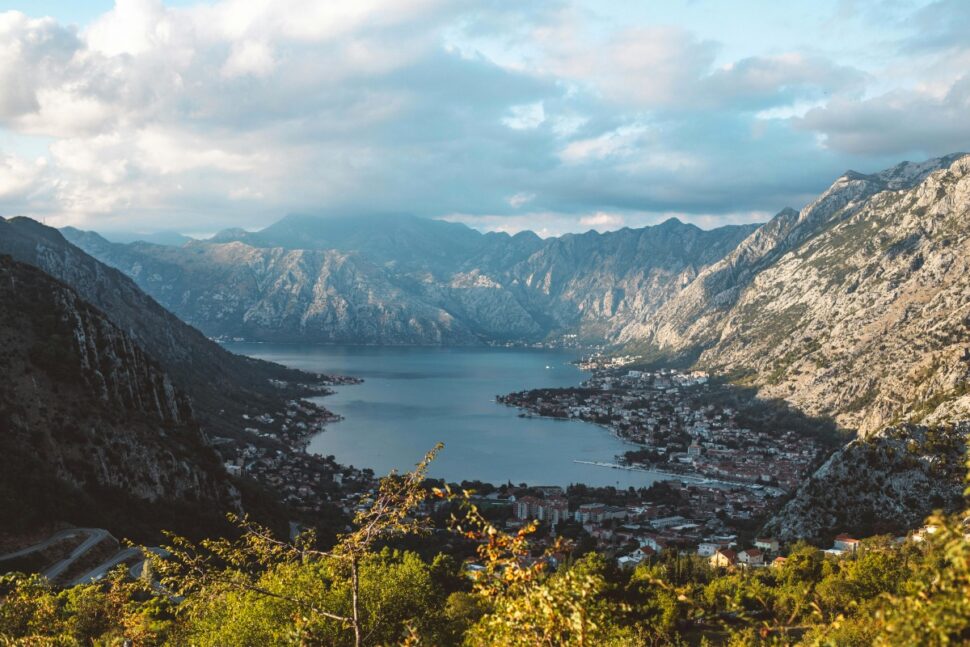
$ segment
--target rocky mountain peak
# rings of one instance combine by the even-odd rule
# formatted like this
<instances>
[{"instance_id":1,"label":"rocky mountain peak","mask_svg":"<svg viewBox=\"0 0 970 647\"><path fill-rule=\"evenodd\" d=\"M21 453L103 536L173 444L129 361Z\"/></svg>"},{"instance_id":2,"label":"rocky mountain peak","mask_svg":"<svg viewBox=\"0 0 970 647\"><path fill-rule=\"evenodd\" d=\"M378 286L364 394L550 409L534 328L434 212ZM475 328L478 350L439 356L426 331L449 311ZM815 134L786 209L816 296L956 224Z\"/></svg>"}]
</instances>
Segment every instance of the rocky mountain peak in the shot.
<instances>
[{"instance_id":1,"label":"rocky mountain peak","mask_svg":"<svg viewBox=\"0 0 970 647\"><path fill-rule=\"evenodd\" d=\"M967 153L959 152L917 163L905 161L872 176L877 180L884 183L889 190L911 189L925 180L930 174L939 170L951 167L957 161L967 157Z\"/></svg>"}]
</instances>

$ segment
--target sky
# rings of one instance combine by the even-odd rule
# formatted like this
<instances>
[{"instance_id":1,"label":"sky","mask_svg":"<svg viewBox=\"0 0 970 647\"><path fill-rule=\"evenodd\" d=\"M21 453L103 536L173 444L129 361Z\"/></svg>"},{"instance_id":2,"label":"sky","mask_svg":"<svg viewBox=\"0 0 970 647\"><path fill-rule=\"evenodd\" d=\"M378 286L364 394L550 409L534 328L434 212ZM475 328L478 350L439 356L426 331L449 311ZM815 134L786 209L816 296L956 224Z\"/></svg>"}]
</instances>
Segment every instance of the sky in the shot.
<instances>
[{"instance_id":1,"label":"sky","mask_svg":"<svg viewBox=\"0 0 970 647\"><path fill-rule=\"evenodd\" d=\"M705 227L766 220L786 206L801 208L847 169L871 173L906 159L914 161L970 149L970 3L965 0L516 0L356 0L350 3L315 0L0 0L0 216L27 215L54 224L106 231L209 233L228 227L261 228L288 214L406 213L461 222L483 230L534 230L542 235L653 224L673 217Z\"/></svg>"}]
</instances>

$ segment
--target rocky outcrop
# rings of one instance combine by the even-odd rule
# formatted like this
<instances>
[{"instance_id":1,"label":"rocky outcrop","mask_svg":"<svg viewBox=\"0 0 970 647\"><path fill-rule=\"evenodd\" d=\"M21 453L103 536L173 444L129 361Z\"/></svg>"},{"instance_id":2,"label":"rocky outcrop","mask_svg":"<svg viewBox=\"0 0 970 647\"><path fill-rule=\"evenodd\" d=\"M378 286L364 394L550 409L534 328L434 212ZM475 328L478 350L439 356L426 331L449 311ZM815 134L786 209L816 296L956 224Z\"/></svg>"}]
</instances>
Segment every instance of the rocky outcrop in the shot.
<instances>
[{"instance_id":1,"label":"rocky outcrop","mask_svg":"<svg viewBox=\"0 0 970 647\"><path fill-rule=\"evenodd\" d=\"M953 421L970 416L964 397L970 387L970 159L966 156L929 175L910 188L884 190L859 203L758 273L730 310L723 313L715 342L701 355L699 364L713 371L744 376L767 397L783 397L811 415L832 417L845 427L868 434L896 421Z\"/></svg>"},{"instance_id":2,"label":"rocky outcrop","mask_svg":"<svg viewBox=\"0 0 970 647\"><path fill-rule=\"evenodd\" d=\"M628 324L646 319L704 269L731 251L754 227L723 227L709 232L674 220L653 227L600 234L593 232L543 240L533 234L482 234L461 225L397 215L336 218L289 217L260 232L224 231L213 239L175 247L144 244L115 245L89 232L65 229L65 235L96 257L121 270L172 311L210 335L261 339L393 344L472 344L484 341L535 341L563 334L575 334L594 342L614 339Z\"/></svg>"},{"instance_id":3,"label":"rocky outcrop","mask_svg":"<svg viewBox=\"0 0 970 647\"><path fill-rule=\"evenodd\" d=\"M849 532L861 536L886 533L899 534L916 527L934 510L962 509L965 468L964 460L970 424L933 427L906 425L886 428L863 439L856 439L830 457L827 461L768 524L765 531L785 541L804 539L823 544L840 532Z\"/></svg>"},{"instance_id":4,"label":"rocky outcrop","mask_svg":"<svg viewBox=\"0 0 970 647\"><path fill-rule=\"evenodd\" d=\"M621 333L621 341L632 342L661 356L689 355L717 343L726 318L755 279L764 270L771 267L787 254L826 229L850 217L865 206L869 198L885 191L904 191L917 186L933 172L948 167L964 156L955 154L921 163L904 162L883 172L867 175L849 171L835 181L832 186L799 212L789 208L782 210L770 221L757 229L722 259L701 272L696 280L658 309L653 318L632 325Z\"/></svg>"}]
</instances>

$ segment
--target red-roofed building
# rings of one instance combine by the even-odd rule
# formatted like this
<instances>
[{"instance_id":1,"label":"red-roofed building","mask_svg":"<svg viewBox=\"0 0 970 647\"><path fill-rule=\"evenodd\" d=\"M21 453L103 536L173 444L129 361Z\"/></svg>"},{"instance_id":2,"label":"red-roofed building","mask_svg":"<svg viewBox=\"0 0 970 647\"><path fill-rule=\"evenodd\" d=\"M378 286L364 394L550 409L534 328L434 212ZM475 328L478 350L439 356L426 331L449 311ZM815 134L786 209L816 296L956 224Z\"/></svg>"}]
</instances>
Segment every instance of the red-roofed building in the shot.
<instances>
[{"instance_id":1,"label":"red-roofed building","mask_svg":"<svg viewBox=\"0 0 970 647\"><path fill-rule=\"evenodd\" d=\"M715 552L710 558L710 565L715 568L729 568L735 565L737 561L737 555L733 550L726 548L722 548L715 551Z\"/></svg>"}]
</instances>

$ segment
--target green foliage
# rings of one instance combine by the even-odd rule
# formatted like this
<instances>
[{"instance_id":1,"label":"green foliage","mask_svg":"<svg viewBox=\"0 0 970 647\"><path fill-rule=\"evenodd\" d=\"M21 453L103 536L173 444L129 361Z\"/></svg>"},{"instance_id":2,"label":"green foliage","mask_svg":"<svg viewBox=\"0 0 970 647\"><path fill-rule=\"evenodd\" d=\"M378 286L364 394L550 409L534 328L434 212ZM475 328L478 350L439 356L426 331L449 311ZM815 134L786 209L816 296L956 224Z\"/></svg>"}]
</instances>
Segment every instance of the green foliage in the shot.
<instances>
[{"instance_id":1,"label":"green foliage","mask_svg":"<svg viewBox=\"0 0 970 647\"><path fill-rule=\"evenodd\" d=\"M242 532L237 538L194 542L173 536L170 559L153 559L148 574L132 582L121 567L102 583L58 590L40 576L0 575L0 644L45 645L114 645L128 638L136 645L558 645L833 645L970 645L970 543L963 518L934 516L924 542L898 542L885 536L867 539L856 554L835 560L806 544L793 545L783 566L716 573L699 557L666 552L630 572L619 571L605 556L593 553L568 563L569 546L560 539L541 554L531 542L534 524L512 535L497 528L472 504L468 492L427 491L423 476L433 453L410 474L386 478L371 504L330 550L319 550L311 533L288 544L245 519L235 519ZM412 551L387 548L387 540L428 530L416 511L432 495L452 501L452 530L476 547L481 568L471 579L454 557L442 554L427 560Z\"/></svg>"},{"instance_id":2,"label":"green foliage","mask_svg":"<svg viewBox=\"0 0 970 647\"><path fill-rule=\"evenodd\" d=\"M162 644L174 638L173 611L175 605L167 597L155 595L148 583L141 581L128 581L123 567L110 575L104 583L78 586L58 592L40 575L8 574L0 577L0 643L7 644L8 640L21 645L64 645L119 644L126 636L139 644Z\"/></svg>"},{"instance_id":3,"label":"green foliage","mask_svg":"<svg viewBox=\"0 0 970 647\"><path fill-rule=\"evenodd\" d=\"M277 645L311 643L333 645L353 645L354 637L347 629L346 622L312 611L319 608L347 618L352 616L352 592L345 566L339 559L330 558L306 563L285 563L272 566L257 579L252 587L240 588L231 587L199 597L185 611L185 635L193 645ZM368 644L394 644L410 622L422 635L436 635L445 631L445 596L432 580L431 567L414 554L386 550L365 556L359 564L359 590L362 634L369 637Z\"/></svg>"}]
</instances>

